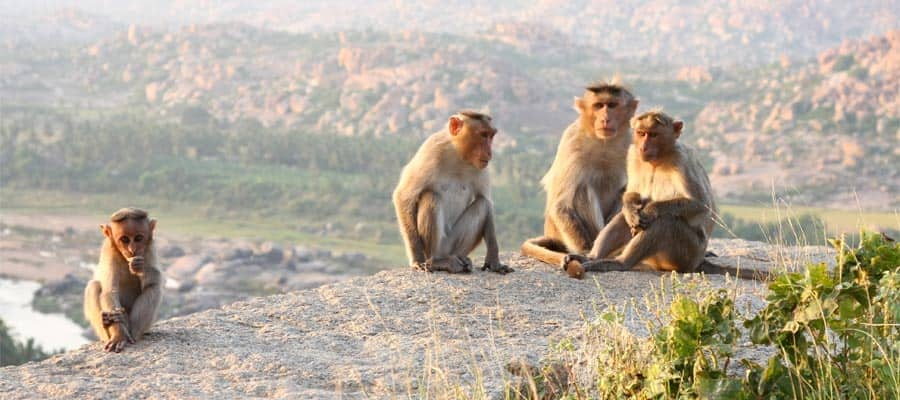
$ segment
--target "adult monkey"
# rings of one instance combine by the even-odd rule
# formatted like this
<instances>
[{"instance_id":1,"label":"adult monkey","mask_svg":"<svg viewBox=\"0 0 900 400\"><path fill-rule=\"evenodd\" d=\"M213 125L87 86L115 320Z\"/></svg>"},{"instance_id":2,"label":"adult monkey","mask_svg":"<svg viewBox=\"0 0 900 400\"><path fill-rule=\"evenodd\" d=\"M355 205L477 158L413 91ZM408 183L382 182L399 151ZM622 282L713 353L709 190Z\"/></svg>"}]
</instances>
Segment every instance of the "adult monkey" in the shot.
<instances>
[{"instance_id":1,"label":"adult monkey","mask_svg":"<svg viewBox=\"0 0 900 400\"><path fill-rule=\"evenodd\" d=\"M152 235L156 225L156 220L148 218L147 212L136 208L123 208L111 215L109 224L99 226L105 237L102 247L100 258L92 280L85 286L84 313L99 339L106 342L105 351L121 352L128 343L134 344L151 325L156 318L162 295L163 277L156 265L156 258Z\"/></svg>"},{"instance_id":2,"label":"adult monkey","mask_svg":"<svg viewBox=\"0 0 900 400\"><path fill-rule=\"evenodd\" d=\"M642 264L658 271L732 273L746 279L758 279L752 271L742 271L709 263L704 258L708 242L715 225L713 218L717 211L710 182L704 169L689 147L677 141L683 129L683 122L675 120L661 111L650 111L632 119L631 126L634 132L634 142L629 149L627 162L628 182L621 212L613 218L599 234L587 258L576 254L567 255L564 266L570 276L580 277L583 271L626 271ZM622 253L613 259L607 259L620 249Z\"/></svg>"},{"instance_id":3,"label":"adult monkey","mask_svg":"<svg viewBox=\"0 0 900 400\"><path fill-rule=\"evenodd\" d=\"M452 273L471 272L472 262L468 256L483 239L487 248L483 269L503 274L514 271L500 262L491 202L489 176L486 168L492 157L492 142L497 132L490 116L472 111L462 111L449 118L447 128L430 136L403 170L398 184L393 194L393 201L410 263L413 268L428 271L444 271Z\"/></svg>"},{"instance_id":4,"label":"adult monkey","mask_svg":"<svg viewBox=\"0 0 900 400\"><path fill-rule=\"evenodd\" d=\"M527 240L521 246L522 253L548 263L561 266L568 253L584 254L588 252L598 233L611 218L619 212L621 195L626 183L625 165L627 149L630 142L629 123L639 103L630 91L616 80L609 82L600 82L587 87L582 97L575 98L574 106L580 117L566 129L560 142L554 162L541 181L547 194L544 236Z\"/></svg>"}]
</instances>

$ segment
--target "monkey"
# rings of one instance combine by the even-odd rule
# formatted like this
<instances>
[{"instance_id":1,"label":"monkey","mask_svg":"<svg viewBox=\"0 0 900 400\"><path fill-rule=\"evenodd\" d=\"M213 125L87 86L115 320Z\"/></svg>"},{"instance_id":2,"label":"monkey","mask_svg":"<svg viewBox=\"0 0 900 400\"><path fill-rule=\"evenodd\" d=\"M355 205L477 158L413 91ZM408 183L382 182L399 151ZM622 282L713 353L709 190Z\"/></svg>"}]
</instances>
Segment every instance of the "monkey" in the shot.
<instances>
[{"instance_id":1,"label":"monkey","mask_svg":"<svg viewBox=\"0 0 900 400\"><path fill-rule=\"evenodd\" d=\"M411 268L430 272L467 273L472 271L472 261L467 257L483 240L487 248L483 269L503 274L514 271L500 262L487 167L492 158L492 143L497 132L489 115L465 109L451 116L445 128L427 138L403 170L392 198Z\"/></svg>"},{"instance_id":2,"label":"monkey","mask_svg":"<svg viewBox=\"0 0 900 400\"><path fill-rule=\"evenodd\" d=\"M100 229L104 237L99 260L92 279L86 286L84 297L84 314L99 339L105 342L104 351L119 353L129 344L136 343L156 319L161 300L164 278L157 266L157 261L153 240L157 220L149 218L146 211L135 208L122 208L110 216L108 224L101 224Z\"/></svg>"},{"instance_id":3,"label":"monkey","mask_svg":"<svg viewBox=\"0 0 900 400\"><path fill-rule=\"evenodd\" d=\"M626 154L630 142L629 121L634 114L639 102L623 84L615 79L609 82L599 82L586 87L584 94L574 99L574 107L580 116L563 132L554 161L541 181L546 194L544 236L526 240L521 247L522 254L560 267L567 254L584 254L588 252L598 233L621 208L620 199L626 183Z\"/></svg>"},{"instance_id":4,"label":"monkey","mask_svg":"<svg viewBox=\"0 0 900 400\"><path fill-rule=\"evenodd\" d=\"M758 279L752 271L739 271L705 261L707 245L715 224L714 219L717 209L708 175L691 148L678 140L685 124L660 111L649 111L630 120L634 140L627 153L627 186L622 198L622 209L599 233L588 255L570 254L564 258L563 267L570 276L580 278L585 271L627 271L639 267L648 267L656 271L699 272L723 274L728 272L745 279ZM620 252L614 259L607 258Z\"/></svg>"}]
</instances>

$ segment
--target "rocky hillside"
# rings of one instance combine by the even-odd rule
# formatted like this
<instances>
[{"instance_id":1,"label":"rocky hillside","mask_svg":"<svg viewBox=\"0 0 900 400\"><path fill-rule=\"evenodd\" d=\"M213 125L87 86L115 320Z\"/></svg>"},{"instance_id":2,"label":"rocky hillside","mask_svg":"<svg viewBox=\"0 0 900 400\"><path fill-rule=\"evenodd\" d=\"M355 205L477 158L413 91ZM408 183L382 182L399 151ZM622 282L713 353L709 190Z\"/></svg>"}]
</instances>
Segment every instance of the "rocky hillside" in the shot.
<instances>
[{"instance_id":1,"label":"rocky hillside","mask_svg":"<svg viewBox=\"0 0 900 400\"><path fill-rule=\"evenodd\" d=\"M793 57L807 57L846 38L857 38L880 33L897 27L900 5L897 0L850 2L799 0L780 0L748 4L730 1L643 0L624 2L577 0L507 1L484 3L461 0L430 0L414 2L382 1L367 2L364 6L353 0L312 0L299 3L287 0L271 0L255 4L232 0L212 2L199 0L128 0L111 3L100 0L84 0L77 5L87 10L99 10L120 21L162 26L244 21L258 27L297 32L333 32L369 28L380 31L400 32L406 30L451 33L465 35L481 32L498 23L521 23L545 26L581 43L592 43L619 55L641 59L646 62L682 65L720 65L729 66L767 63L784 54ZM10 12L46 13L55 7L70 6L70 1L52 0L35 3L13 2Z\"/></svg>"},{"instance_id":2,"label":"rocky hillside","mask_svg":"<svg viewBox=\"0 0 900 400\"><path fill-rule=\"evenodd\" d=\"M734 76L731 84L719 86L726 93L732 93L731 99L718 99L707 103L695 118L694 129L703 137L697 142L700 148L708 151L715 160L712 172L717 178L720 195L754 186L764 194L769 193L772 179L797 188L803 201L809 201L836 187L850 185L873 196L876 204L895 204L900 185L900 147L885 144L900 142L900 30L893 30L884 35L859 41L846 41L838 47L822 52L813 62L796 64L788 62L741 77ZM853 198L834 198L833 202L856 203ZM872 180L859 180L859 176L880 177Z\"/></svg>"},{"instance_id":3,"label":"rocky hillside","mask_svg":"<svg viewBox=\"0 0 900 400\"><path fill-rule=\"evenodd\" d=\"M504 383L513 380L505 366L518 359L537 364L553 342L582 335L585 325L608 306L625 312L625 325L637 335L646 335L639 311L650 287L672 289L670 280L655 273L637 272L597 274L581 281L570 279L549 266L509 254L505 258L517 271L504 276L478 271L469 275L430 274L400 269L309 290L251 300L158 323L141 342L119 354L105 354L97 343L40 362L0 369L0 397L7 399L42 398L114 398L137 397L174 398L208 397L223 398L258 397L293 398L380 398L392 396L433 396L435 392L455 388L466 393L482 393L490 398L501 398ZM710 248L720 254L720 262L762 270L785 260L823 261L833 257L823 248L777 248L751 242L715 240ZM695 289L729 286L740 292L737 308L751 313L761 307L760 293L765 289L755 282L732 282L714 275ZM697 277L683 276L687 282Z\"/></svg>"},{"instance_id":4,"label":"rocky hillside","mask_svg":"<svg viewBox=\"0 0 900 400\"><path fill-rule=\"evenodd\" d=\"M160 311L161 318L170 318L213 308L248 298L311 288L373 273L371 259L360 253L340 253L292 243L211 238L157 237L159 264L167 276L164 305ZM35 297L33 308L46 313L60 312L85 327L85 336L94 337L82 315L82 302L84 290L99 256L100 234L93 229L87 230L70 227L53 229L53 222L35 227L31 222L35 219L18 216L5 216L0 222L0 248L3 266L0 270L0 277L38 281L44 284Z\"/></svg>"}]
</instances>

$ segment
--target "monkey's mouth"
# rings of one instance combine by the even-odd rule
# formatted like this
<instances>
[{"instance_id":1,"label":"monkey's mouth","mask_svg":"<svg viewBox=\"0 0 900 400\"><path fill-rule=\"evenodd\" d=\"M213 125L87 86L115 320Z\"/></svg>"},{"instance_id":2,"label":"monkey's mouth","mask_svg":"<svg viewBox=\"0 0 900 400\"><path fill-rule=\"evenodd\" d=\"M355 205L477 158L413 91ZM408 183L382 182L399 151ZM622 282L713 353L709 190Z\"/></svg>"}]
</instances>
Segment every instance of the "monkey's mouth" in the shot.
<instances>
[{"instance_id":1,"label":"monkey's mouth","mask_svg":"<svg viewBox=\"0 0 900 400\"><path fill-rule=\"evenodd\" d=\"M610 126L608 127L603 127L596 129L595 130L595 135L600 138L611 138L616 136L617 134L617 130Z\"/></svg>"},{"instance_id":2,"label":"monkey's mouth","mask_svg":"<svg viewBox=\"0 0 900 400\"><path fill-rule=\"evenodd\" d=\"M490 159L480 159L479 161L479 165L482 169L487 167L489 165L490 161Z\"/></svg>"}]
</instances>

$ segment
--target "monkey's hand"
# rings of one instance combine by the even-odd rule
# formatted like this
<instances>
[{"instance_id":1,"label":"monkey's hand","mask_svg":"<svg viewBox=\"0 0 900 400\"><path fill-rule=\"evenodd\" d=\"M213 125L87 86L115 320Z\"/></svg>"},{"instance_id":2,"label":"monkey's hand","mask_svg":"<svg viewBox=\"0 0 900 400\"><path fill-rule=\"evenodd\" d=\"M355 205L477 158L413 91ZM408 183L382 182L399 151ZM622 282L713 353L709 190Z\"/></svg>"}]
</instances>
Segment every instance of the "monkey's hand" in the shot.
<instances>
[{"instance_id":1,"label":"monkey's hand","mask_svg":"<svg viewBox=\"0 0 900 400\"><path fill-rule=\"evenodd\" d=\"M486 260L481 270L484 271L490 270L489 271L501 274L506 274L514 271L515 270L502 263L498 260Z\"/></svg>"},{"instance_id":2,"label":"monkey's hand","mask_svg":"<svg viewBox=\"0 0 900 400\"><path fill-rule=\"evenodd\" d=\"M636 227L632 225L632 232L634 233L635 228L639 228L639 230L645 230L658 218L659 214L657 208L651 203L641 209L638 213L638 223Z\"/></svg>"},{"instance_id":3,"label":"monkey's hand","mask_svg":"<svg viewBox=\"0 0 900 400\"><path fill-rule=\"evenodd\" d=\"M638 199L638 201L628 201L624 202L622 209L622 213L627 225L631 228L632 236L637 232L635 232L640 225L640 219L641 211L643 207L643 203Z\"/></svg>"},{"instance_id":4,"label":"monkey's hand","mask_svg":"<svg viewBox=\"0 0 900 400\"><path fill-rule=\"evenodd\" d=\"M135 275L139 275L143 273L144 265L145 265L145 261L144 257L140 256L136 256L127 260L128 262L130 272Z\"/></svg>"},{"instance_id":5,"label":"monkey's hand","mask_svg":"<svg viewBox=\"0 0 900 400\"><path fill-rule=\"evenodd\" d=\"M127 314L123 308L116 308L110 311L101 311L101 315L102 323L104 327L108 327L112 325L121 323L123 324L127 323Z\"/></svg>"}]
</instances>

